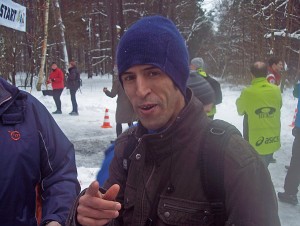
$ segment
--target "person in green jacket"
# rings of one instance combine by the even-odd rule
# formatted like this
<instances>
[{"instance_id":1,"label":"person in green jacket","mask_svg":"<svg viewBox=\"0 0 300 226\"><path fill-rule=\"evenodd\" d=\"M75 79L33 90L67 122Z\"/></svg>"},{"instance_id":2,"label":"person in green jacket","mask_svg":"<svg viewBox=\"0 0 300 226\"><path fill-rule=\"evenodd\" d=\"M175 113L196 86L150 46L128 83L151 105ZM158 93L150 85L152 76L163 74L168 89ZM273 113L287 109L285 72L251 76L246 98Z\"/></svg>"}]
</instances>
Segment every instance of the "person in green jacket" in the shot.
<instances>
[{"instance_id":1,"label":"person in green jacket","mask_svg":"<svg viewBox=\"0 0 300 226\"><path fill-rule=\"evenodd\" d=\"M236 101L237 110L239 115L244 116L244 121L243 136L254 148L263 159L268 167L272 158L272 154L279 149L281 145L280 140L280 130L281 126L280 117L280 110L282 106L282 99L280 90L278 86L269 83L266 78L267 70L266 64L262 62L256 62L251 66L250 70L253 76L253 79L250 86L242 90L240 97Z\"/></svg>"}]
</instances>

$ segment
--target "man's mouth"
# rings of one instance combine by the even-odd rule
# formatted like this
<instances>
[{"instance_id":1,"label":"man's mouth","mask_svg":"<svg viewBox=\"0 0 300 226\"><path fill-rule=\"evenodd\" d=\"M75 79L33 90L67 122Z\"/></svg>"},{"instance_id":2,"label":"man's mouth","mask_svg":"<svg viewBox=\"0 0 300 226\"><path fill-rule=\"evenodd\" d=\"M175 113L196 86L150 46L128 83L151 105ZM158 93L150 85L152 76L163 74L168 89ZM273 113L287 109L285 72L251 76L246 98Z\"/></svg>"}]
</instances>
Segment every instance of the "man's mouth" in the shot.
<instances>
[{"instance_id":1,"label":"man's mouth","mask_svg":"<svg viewBox=\"0 0 300 226\"><path fill-rule=\"evenodd\" d=\"M147 105L143 105L139 106L140 109L144 111L147 111L152 109L156 106L158 105L155 104L145 104Z\"/></svg>"}]
</instances>

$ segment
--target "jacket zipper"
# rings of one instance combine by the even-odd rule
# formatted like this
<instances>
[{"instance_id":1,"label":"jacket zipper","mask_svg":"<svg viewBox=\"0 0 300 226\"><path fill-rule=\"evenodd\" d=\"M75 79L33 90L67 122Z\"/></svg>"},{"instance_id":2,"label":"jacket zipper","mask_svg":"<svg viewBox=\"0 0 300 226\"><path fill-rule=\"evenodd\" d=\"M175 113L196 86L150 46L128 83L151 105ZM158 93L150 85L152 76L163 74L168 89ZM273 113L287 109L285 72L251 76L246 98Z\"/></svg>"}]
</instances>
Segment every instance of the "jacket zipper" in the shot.
<instances>
[{"instance_id":1,"label":"jacket zipper","mask_svg":"<svg viewBox=\"0 0 300 226\"><path fill-rule=\"evenodd\" d=\"M147 181L145 186L144 187L142 196L142 200L141 209L143 210L144 205L144 201L146 190L147 185L149 184L150 180L152 177L154 173L156 166L155 168L155 164L153 164L153 165L150 176L149 177ZM138 225L142 225L143 213L143 211L141 215L140 224Z\"/></svg>"}]
</instances>

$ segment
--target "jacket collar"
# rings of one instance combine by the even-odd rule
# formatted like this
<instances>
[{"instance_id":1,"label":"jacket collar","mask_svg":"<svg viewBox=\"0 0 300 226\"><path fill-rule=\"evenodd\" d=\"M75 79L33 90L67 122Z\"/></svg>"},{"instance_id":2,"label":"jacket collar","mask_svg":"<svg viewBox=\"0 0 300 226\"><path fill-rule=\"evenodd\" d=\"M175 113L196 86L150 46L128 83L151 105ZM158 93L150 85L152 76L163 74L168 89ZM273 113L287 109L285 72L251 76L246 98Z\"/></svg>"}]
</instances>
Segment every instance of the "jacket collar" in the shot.
<instances>
[{"instance_id":1,"label":"jacket collar","mask_svg":"<svg viewBox=\"0 0 300 226\"><path fill-rule=\"evenodd\" d=\"M6 82L4 79L0 78L0 112L1 120L3 124L17 124L23 122L24 118L25 106L25 102L24 102L27 98L26 94L20 92L18 88Z\"/></svg>"},{"instance_id":2,"label":"jacket collar","mask_svg":"<svg viewBox=\"0 0 300 226\"><path fill-rule=\"evenodd\" d=\"M267 79L264 77L258 77L260 78L255 78L251 81L251 85L254 85L258 83L264 82L268 83Z\"/></svg>"},{"instance_id":3,"label":"jacket collar","mask_svg":"<svg viewBox=\"0 0 300 226\"><path fill-rule=\"evenodd\" d=\"M2 84L2 82L0 82L0 100L0 106L4 104L5 102L9 101L12 97L11 93L10 93L6 90ZM0 80L1 81L3 79Z\"/></svg>"}]
</instances>

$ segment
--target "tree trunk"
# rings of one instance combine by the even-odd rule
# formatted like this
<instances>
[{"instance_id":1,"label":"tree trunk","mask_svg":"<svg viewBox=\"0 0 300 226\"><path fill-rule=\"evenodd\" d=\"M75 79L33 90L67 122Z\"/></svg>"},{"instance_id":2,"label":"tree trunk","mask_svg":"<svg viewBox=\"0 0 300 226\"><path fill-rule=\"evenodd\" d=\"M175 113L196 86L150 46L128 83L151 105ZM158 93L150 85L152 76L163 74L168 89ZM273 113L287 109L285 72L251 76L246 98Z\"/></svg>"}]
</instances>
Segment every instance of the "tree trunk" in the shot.
<instances>
[{"instance_id":1,"label":"tree trunk","mask_svg":"<svg viewBox=\"0 0 300 226\"><path fill-rule=\"evenodd\" d=\"M63 48L64 66L65 73L68 72L68 64L69 62L68 55L65 38L65 27L62 20L60 7L59 0L54 0L53 3L53 7L55 20L60 30L61 39L61 43Z\"/></svg>"},{"instance_id":2,"label":"tree trunk","mask_svg":"<svg viewBox=\"0 0 300 226\"><path fill-rule=\"evenodd\" d=\"M115 62L115 53L117 42L116 22L116 6L115 1L113 1L107 0L107 7L109 24L109 28L111 40L111 54L112 58L111 65L111 70L113 69Z\"/></svg>"},{"instance_id":3,"label":"tree trunk","mask_svg":"<svg viewBox=\"0 0 300 226\"><path fill-rule=\"evenodd\" d=\"M123 33L124 35L125 24L123 12L123 0L118 0L118 25L120 26L120 30L118 32L119 37L122 37Z\"/></svg>"},{"instance_id":4,"label":"tree trunk","mask_svg":"<svg viewBox=\"0 0 300 226\"><path fill-rule=\"evenodd\" d=\"M274 55L275 55L274 43L275 41L274 31L275 27L275 3L273 3L271 7L271 16L270 21L271 19L270 23L271 37L271 54Z\"/></svg>"},{"instance_id":5,"label":"tree trunk","mask_svg":"<svg viewBox=\"0 0 300 226\"><path fill-rule=\"evenodd\" d=\"M44 37L42 45L42 55L41 64L38 77L38 82L36 86L37 91L41 91L41 87L43 83L44 77L44 69L45 65L47 48L48 30L48 26L49 10L50 0L45 0L45 7L44 24Z\"/></svg>"},{"instance_id":6,"label":"tree trunk","mask_svg":"<svg viewBox=\"0 0 300 226\"><path fill-rule=\"evenodd\" d=\"M286 24L285 35L284 44L282 47L282 54L281 59L282 59L284 64L286 64L287 60L287 49L289 45L290 38L288 37L290 32L290 26L291 22L290 20L290 16L292 12L292 1L294 0L289 0L287 4L288 4L286 8L287 8L286 17ZM281 80L280 88L282 93L283 93L284 88L285 84L285 80L287 75L287 72L284 67L284 70L281 75L282 75Z\"/></svg>"}]
</instances>

